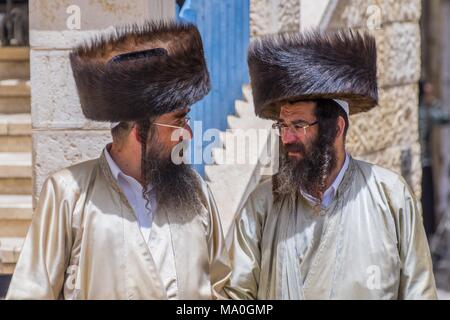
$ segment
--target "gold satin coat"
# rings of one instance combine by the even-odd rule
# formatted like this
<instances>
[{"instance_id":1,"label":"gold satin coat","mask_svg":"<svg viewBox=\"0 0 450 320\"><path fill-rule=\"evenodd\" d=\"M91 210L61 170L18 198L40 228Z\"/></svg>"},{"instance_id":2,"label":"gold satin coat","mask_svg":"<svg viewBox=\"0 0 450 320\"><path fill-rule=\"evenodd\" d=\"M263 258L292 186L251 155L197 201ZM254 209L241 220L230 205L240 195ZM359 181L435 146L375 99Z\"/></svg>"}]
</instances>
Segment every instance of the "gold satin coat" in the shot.
<instances>
[{"instance_id":1,"label":"gold satin coat","mask_svg":"<svg viewBox=\"0 0 450 320\"><path fill-rule=\"evenodd\" d=\"M43 187L35 213L9 288L7 299L167 299L166 284L177 281L177 299L205 299L220 298L223 287L229 276L230 271L228 255L225 248L219 217L213 198L206 184L202 179L203 211L196 214L166 210L158 207L153 219L150 238L158 241L158 265L143 237L133 210L113 177L103 153L99 159L88 161L60 171L48 178ZM164 257L169 254L174 254L176 269L176 279L163 279L159 272L169 260Z\"/></svg>"},{"instance_id":2,"label":"gold satin coat","mask_svg":"<svg viewBox=\"0 0 450 320\"><path fill-rule=\"evenodd\" d=\"M252 193L243 209L235 221L230 255L233 271L230 283L225 289L231 299L239 299L436 299L436 291L429 248L423 226L421 213L411 190L400 176L377 166L351 159L349 167L331 205L320 212L324 217L324 228L310 244L301 243L304 239L302 225L296 222L298 215L318 215L307 201L300 196L294 205L286 198L274 204L271 180L265 181ZM304 261L299 261L296 251L301 244L308 246Z\"/></svg>"}]
</instances>

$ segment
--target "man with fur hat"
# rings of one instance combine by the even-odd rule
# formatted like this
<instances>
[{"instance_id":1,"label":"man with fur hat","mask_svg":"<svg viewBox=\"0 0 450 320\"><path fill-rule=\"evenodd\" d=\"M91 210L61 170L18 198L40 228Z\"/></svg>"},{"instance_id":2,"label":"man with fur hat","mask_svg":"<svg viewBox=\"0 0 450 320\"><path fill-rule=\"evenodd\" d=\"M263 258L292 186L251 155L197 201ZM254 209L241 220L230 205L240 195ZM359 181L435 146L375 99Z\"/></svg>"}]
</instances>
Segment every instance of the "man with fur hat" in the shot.
<instances>
[{"instance_id":1,"label":"man with fur hat","mask_svg":"<svg viewBox=\"0 0 450 320\"><path fill-rule=\"evenodd\" d=\"M112 122L113 143L106 146L100 157L59 171L49 177L44 184L36 211L8 292L8 299L205 299L220 298L223 287L229 276L230 270L218 214L212 195L204 181L186 164L175 164L172 150L184 139L176 131L190 132L187 115L190 106L205 96L211 88L199 32L194 25L171 22L129 26L75 49L70 55L71 63L84 115L91 120Z\"/></svg>"},{"instance_id":2,"label":"man with fur hat","mask_svg":"<svg viewBox=\"0 0 450 320\"><path fill-rule=\"evenodd\" d=\"M280 168L277 175L259 185L251 195L235 221L231 254L233 272L230 283L225 290L233 299L436 299L436 291L429 250L419 207L411 189L399 175L375 165L354 159L344 149L350 114L367 111L378 103L376 72L376 46L374 38L367 34L341 30L337 32L315 32L272 36L253 42L250 48L248 59L256 113L261 117L275 120L273 127L280 131Z\"/></svg>"}]
</instances>

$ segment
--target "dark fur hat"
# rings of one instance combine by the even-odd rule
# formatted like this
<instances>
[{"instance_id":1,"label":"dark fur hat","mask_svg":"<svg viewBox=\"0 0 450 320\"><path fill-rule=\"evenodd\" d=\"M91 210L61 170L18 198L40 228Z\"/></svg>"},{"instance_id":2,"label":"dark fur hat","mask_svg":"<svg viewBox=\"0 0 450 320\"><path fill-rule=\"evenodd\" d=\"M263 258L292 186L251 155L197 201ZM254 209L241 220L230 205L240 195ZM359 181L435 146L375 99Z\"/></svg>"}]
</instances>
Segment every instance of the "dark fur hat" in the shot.
<instances>
[{"instance_id":1,"label":"dark fur hat","mask_svg":"<svg viewBox=\"0 0 450 320\"><path fill-rule=\"evenodd\" d=\"M248 54L248 61L256 114L263 118L276 119L279 115L279 109L276 103L282 101L290 101L322 99L340 99L349 102L350 113L356 113L369 110L378 103L377 75L376 66L376 46L375 39L367 33L360 33L350 30L340 30L335 32L317 31L303 33L285 34L264 37L253 42L250 46Z\"/></svg>"},{"instance_id":2,"label":"dark fur hat","mask_svg":"<svg viewBox=\"0 0 450 320\"><path fill-rule=\"evenodd\" d=\"M193 104L204 97L210 91L210 80L204 56L202 41L198 30L193 24L173 22L147 22L143 25L131 25L119 28L113 34L103 35L95 39L91 43L82 45L72 51L70 57L73 72L77 87L83 113L88 118L93 120L114 122L125 121L134 121L147 117L158 116Z\"/></svg>"}]
</instances>

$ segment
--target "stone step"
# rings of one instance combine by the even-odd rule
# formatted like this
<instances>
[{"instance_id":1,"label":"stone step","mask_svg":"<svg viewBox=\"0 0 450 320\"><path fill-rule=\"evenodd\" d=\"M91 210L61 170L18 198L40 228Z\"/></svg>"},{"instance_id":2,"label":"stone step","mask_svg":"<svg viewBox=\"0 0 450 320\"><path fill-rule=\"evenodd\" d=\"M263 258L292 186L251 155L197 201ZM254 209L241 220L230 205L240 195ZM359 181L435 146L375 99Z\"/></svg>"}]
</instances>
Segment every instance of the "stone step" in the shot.
<instances>
[{"instance_id":1,"label":"stone step","mask_svg":"<svg viewBox=\"0 0 450 320\"><path fill-rule=\"evenodd\" d=\"M15 62L17 61L8 62L0 61L0 80L11 79L11 78L20 79L27 80L25 79L30 79L30 65L28 61L26 62Z\"/></svg>"},{"instance_id":2,"label":"stone step","mask_svg":"<svg viewBox=\"0 0 450 320\"><path fill-rule=\"evenodd\" d=\"M0 114L0 135L5 136L14 136L31 135L32 128L31 123L31 115L24 113L22 114Z\"/></svg>"},{"instance_id":3,"label":"stone step","mask_svg":"<svg viewBox=\"0 0 450 320\"><path fill-rule=\"evenodd\" d=\"M13 79L9 79L7 80L1 80L0 83L0 96L1 98L6 97L29 97L30 95L30 81L28 80Z\"/></svg>"},{"instance_id":4,"label":"stone step","mask_svg":"<svg viewBox=\"0 0 450 320\"><path fill-rule=\"evenodd\" d=\"M245 101L239 100L235 102L236 115L229 115L227 118L229 130L220 133L220 142L221 148L214 148L213 151L214 164L205 166L205 177L214 195L221 217L223 229L225 233L229 230L235 215L250 191L251 191L260 179L258 157L262 152L267 140L267 136L270 132L272 121L257 118L254 113L252 93L249 85L243 85L242 90ZM256 138L257 143L252 143L254 138Z\"/></svg>"},{"instance_id":5,"label":"stone step","mask_svg":"<svg viewBox=\"0 0 450 320\"><path fill-rule=\"evenodd\" d=\"M16 194L23 195L29 195L32 191L32 182L31 178L32 174L32 160L31 153L4 153L0 153L0 194L5 195L12 195Z\"/></svg>"},{"instance_id":6,"label":"stone step","mask_svg":"<svg viewBox=\"0 0 450 320\"><path fill-rule=\"evenodd\" d=\"M29 61L30 53L30 48L28 47L24 47L8 46L6 47L0 47L0 62L5 62L14 61L18 62Z\"/></svg>"},{"instance_id":7,"label":"stone step","mask_svg":"<svg viewBox=\"0 0 450 320\"><path fill-rule=\"evenodd\" d=\"M257 153L257 147L260 139L258 135L258 131L252 132L243 130L239 132L227 131L227 133L220 136L222 147L212 149L214 164L218 165L229 164L246 164L255 162L257 158L251 156Z\"/></svg>"},{"instance_id":8,"label":"stone step","mask_svg":"<svg viewBox=\"0 0 450 320\"><path fill-rule=\"evenodd\" d=\"M240 118L236 116L232 115L231 115L227 117L228 124L230 129L245 129L243 130L250 129L270 129L272 124L272 121L259 118L258 117Z\"/></svg>"},{"instance_id":9,"label":"stone step","mask_svg":"<svg viewBox=\"0 0 450 320\"><path fill-rule=\"evenodd\" d=\"M228 127L231 129L244 129L252 126L252 122L242 118L240 118L234 115L228 115L227 118Z\"/></svg>"},{"instance_id":10,"label":"stone step","mask_svg":"<svg viewBox=\"0 0 450 320\"><path fill-rule=\"evenodd\" d=\"M30 51L29 47L1 47L0 52L0 274L12 274L23 242L31 222L32 212L31 181L31 151L32 141L31 137L30 94L30 65L29 61Z\"/></svg>"},{"instance_id":11,"label":"stone step","mask_svg":"<svg viewBox=\"0 0 450 320\"><path fill-rule=\"evenodd\" d=\"M31 118L30 114L22 113L24 114L0 114L0 152L14 153L21 152L31 152L32 145L31 130Z\"/></svg>"},{"instance_id":12,"label":"stone step","mask_svg":"<svg viewBox=\"0 0 450 320\"><path fill-rule=\"evenodd\" d=\"M17 136L13 135L8 136L0 135L0 152L31 152L32 148L32 139L30 135Z\"/></svg>"},{"instance_id":13,"label":"stone step","mask_svg":"<svg viewBox=\"0 0 450 320\"><path fill-rule=\"evenodd\" d=\"M217 165L221 165L226 163L226 150L222 148L213 148L212 151L213 164Z\"/></svg>"},{"instance_id":14,"label":"stone step","mask_svg":"<svg viewBox=\"0 0 450 320\"><path fill-rule=\"evenodd\" d=\"M254 114L253 106L247 102L245 101L240 100L236 100L235 102L235 106L236 114L241 118L249 118L256 117L255 112Z\"/></svg>"},{"instance_id":15,"label":"stone step","mask_svg":"<svg viewBox=\"0 0 450 320\"><path fill-rule=\"evenodd\" d=\"M226 131L221 131L219 135L219 143L222 148L226 148L226 145L227 139L233 139L233 137L232 133L228 130Z\"/></svg>"},{"instance_id":16,"label":"stone step","mask_svg":"<svg viewBox=\"0 0 450 320\"><path fill-rule=\"evenodd\" d=\"M213 183L224 183L224 182L232 184L237 181L241 180L243 172L248 172L249 168L255 167L254 165L244 164L226 164L224 165L213 165L205 166L205 177L208 182ZM226 189L229 190L234 190L232 189Z\"/></svg>"},{"instance_id":17,"label":"stone step","mask_svg":"<svg viewBox=\"0 0 450 320\"><path fill-rule=\"evenodd\" d=\"M238 205L250 179L254 166L250 165L213 165L211 166L205 166L205 176L208 183L214 196L219 209L222 225L225 232L229 230L232 220L238 209ZM232 190L232 192L224 192L224 190Z\"/></svg>"},{"instance_id":18,"label":"stone step","mask_svg":"<svg viewBox=\"0 0 450 320\"><path fill-rule=\"evenodd\" d=\"M30 51L28 47L0 47L0 80L15 78L16 79L30 79L30 72L29 53Z\"/></svg>"},{"instance_id":19,"label":"stone step","mask_svg":"<svg viewBox=\"0 0 450 320\"><path fill-rule=\"evenodd\" d=\"M8 275L10 276L14 273L15 265L17 264L12 264L0 263L0 276L4 276Z\"/></svg>"},{"instance_id":20,"label":"stone step","mask_svg":"<svg viewBox=\"0 0 450 320\"><path fill-rule=\"evenodd\" d=\"M21 195L28 195L32 193L32 182L31 177L26 177L28 178L0 178L0 194L5 195L12 195L16 194Z\"/></svg>"},{"instance_id":21,"label":"stone step","mask_svg":"<svg viewBox=\"0 0 450 320\"><path fill-rule=\"evenodd\" d=\"M32 215L32 195L0 195L0 220L30 220Z\"/></svg>"},{"instance_id":22,"label":"stone step","mask_svg":"<svg viewBox=\"0 0 450 320\"><path fill-rule=\"evenodd\" d=\"M0 195L0 237L25 237L27 233L32 217L32 197L29 195Z\"/></svg>"},{"instance_id":23,"label":"stone step","mask_svg":"<svg viewBox=\"0 0 450 320\"><path fill-rule=\"evenodd\" d=\"M20 254L20 252L24 242L24 238L20 237L4 237L0 239L0 263L9 264L13 264L17 262Z\"/></svg>"},{"instance_id":24,"label":"stone step","mask_svg":"<svg viewBox=\"0 0 450 320\"><path fill-rule=\"evenodd\" d=\"M30 113L31 111L30 92L30 88L29 81L14 79L16 80L0 80L0 113L3 114Z\"/></svg>"},{"instance_id":25,"label":"stone step","mask_svg":"<svg viewBox=\"0 0 450 320\"><path fill-rule=\"evenodd\" d=\"M3 114L31 113L31 102L30 97L0 97L0 113Z\"/></svg>"},{"instance_id":26,"label":"stone step","mask_svg":"<svg viewBox=\"0 0 450 320\"><path fill-rule=\"evenodd\" d=\"M0 153L0 181L4 178L31 178L32 172L32 158L31 153Z\"/></svg>"},{"instance_id":27,"label":"stone step","mask_svg":"<svg viewBox=\"0 0 450 320\"><path fill-rule=\"evenodd\" d=\"M247 85L243 85L242 88L243 95L245 100L252 105L253 105L253 99L251 87L250 85L246 84Z\"/></svg>"}]
</instances>

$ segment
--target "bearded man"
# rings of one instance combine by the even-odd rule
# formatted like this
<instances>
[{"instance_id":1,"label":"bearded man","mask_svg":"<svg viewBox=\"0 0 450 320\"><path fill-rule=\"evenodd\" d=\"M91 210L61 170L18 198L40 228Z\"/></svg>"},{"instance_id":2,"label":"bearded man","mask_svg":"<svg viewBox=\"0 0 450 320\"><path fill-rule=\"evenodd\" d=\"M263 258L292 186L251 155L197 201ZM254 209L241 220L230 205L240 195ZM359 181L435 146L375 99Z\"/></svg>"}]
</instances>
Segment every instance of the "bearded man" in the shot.
<instances>
[{"instance_id":1,"label":"bearded man","mask_svg":"<svg viewBox=\"0 0 450 320\"><path fill-rule=\"evenodd\" d=\"M341 30L336 32L317 32L271 36L251 43L248 59L256 114L263 118L275 120L274 128L279 130L281 138L280 170L277 175L259 185L251 195L235 221L230 255L233 270L231 279L225 290L232 299L436 299L436 291L429 250L422 222L422 216L413 193L402 177L378 166L354 159L345 149L346 134L349 127L349 114L367 111L376 105L378 100L376 73L376 46L374 38L367 34Z\"/></svg>"},{"instance_id":2,"label":"bearded man","mask_svg":"<svg viewBox=\"0 0 450 320\"><path fill-rule=\"evenodd\" d=\"M211 88L199 32L195 26L188 24L149 22L142 26L135 25L119 29L113 34L98 38L90 44L78 47L71 54L70 58L83 112L86 117L93 120L112 122L113 143L106 146L100 157L59 171L50 176L44 183L37 208L10 286L7 299L206 299L219 298L230 271L218 214L213 198L205 182L186 164L175 165L172 151L183 138L173 139L177 130L190 131L187 115L190 106L205 96Z\"/></svg>"}]
</instances>

